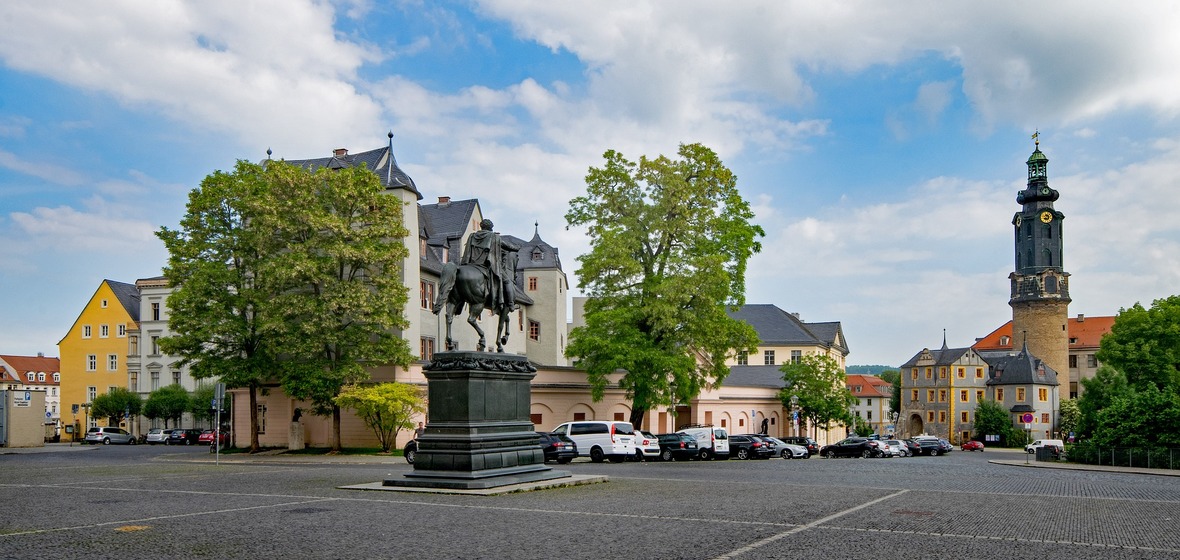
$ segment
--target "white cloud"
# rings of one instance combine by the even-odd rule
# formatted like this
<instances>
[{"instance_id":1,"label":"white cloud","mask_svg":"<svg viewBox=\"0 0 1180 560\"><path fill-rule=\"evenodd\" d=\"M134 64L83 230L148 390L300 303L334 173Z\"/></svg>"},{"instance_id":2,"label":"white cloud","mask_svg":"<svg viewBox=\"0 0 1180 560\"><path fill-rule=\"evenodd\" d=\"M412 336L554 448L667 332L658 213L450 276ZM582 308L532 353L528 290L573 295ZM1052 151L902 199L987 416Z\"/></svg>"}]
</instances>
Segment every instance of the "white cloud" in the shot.
<instances>
[{"instance_id":1,"label":"white cloud","mask_svg":"<svg viewBox=\"0 0 1180 560\"><path fill-rule=\"evenodd\" d=\"M25 175L42 179L58 185L71 186L83 185L84 179L82 175L70 169L47 163L27 160L11 152L0 150L0 166Z\"/></svg>"}]
</instances>

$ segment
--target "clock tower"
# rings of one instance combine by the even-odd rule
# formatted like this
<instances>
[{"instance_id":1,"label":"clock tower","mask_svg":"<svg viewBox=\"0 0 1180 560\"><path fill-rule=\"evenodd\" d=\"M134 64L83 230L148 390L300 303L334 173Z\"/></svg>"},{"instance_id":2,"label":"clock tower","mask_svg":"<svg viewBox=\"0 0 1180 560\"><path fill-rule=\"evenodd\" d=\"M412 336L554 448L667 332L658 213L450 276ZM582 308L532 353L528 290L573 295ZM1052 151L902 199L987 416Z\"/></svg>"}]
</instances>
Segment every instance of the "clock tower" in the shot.
<instances>
[{"instance_id":1,"label":"clock tower","mask_svg":"<svg viewBox=\"0 0 1180 560\"><path fill-rule=\"evenodd\" d=\"M1058 373L1061 394L1069 396L1068 335L1069 274L1063 270L1063 215L1052 206L1060 194L1049 186L1047 174L1048 159L1039 149L1039 134L1034 134L1035 148L1027 161L1028 175L1026 188L1018 192L1016 199L1021 208L1012 219L1015 247L1015 271L1010 274L1013 348L1027 344L1028 351Z\"/></svg>"}]
</instances>

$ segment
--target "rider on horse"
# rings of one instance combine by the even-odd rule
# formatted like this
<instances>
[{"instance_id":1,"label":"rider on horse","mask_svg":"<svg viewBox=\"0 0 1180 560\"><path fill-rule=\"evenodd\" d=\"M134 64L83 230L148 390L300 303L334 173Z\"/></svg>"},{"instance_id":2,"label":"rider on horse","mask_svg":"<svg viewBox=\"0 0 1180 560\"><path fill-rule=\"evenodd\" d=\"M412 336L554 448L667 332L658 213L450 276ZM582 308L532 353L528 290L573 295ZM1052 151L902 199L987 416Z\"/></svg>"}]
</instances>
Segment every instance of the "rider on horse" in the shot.
<instances>
[{"instance_id":1,"label":"rider on horse","mask_svg":"<svg viewBox=\"0 0 1180 560\"><path fill-rule=\"evenodd\" d=\"M514 283L515 270L508 269L506 260L507 254L501 243L500 235L492 231L493 225L491 219L483 219L480 223L480 230L471 234L468 239L459 264L468 264L478 267L483 271L489 290L487 305L490 309L497 310L515 310Z\"/></svg>"}]
</instances>

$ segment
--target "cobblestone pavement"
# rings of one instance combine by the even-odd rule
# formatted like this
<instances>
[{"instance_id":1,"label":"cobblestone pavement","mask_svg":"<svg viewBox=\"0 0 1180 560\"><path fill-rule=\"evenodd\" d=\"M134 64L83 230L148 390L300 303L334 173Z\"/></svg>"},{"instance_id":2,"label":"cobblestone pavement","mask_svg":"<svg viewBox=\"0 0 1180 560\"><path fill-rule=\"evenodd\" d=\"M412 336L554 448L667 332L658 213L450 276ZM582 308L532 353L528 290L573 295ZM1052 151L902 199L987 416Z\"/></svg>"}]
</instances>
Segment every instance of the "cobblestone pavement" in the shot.
<instances>
[{"instance_id":1,"label":"cobblestone pavement","mask_svg":"<svg viewBox=\"0 0 1180 560\"><path fill-rule=\"evenodd\" d=\"M944 457L601 464L578 461L563 468L578 474L606 474L608 483L488 497L343 490L340 486L374 482L410 471L402 458L227 455L215 466L205 448L99 446L59 453L0 454L0 558L631 558L755 559L784 558L1176 558L1180 557L1180 477L1022 467L1019 453L953 453Z\"/></svg>"}]
</instances>

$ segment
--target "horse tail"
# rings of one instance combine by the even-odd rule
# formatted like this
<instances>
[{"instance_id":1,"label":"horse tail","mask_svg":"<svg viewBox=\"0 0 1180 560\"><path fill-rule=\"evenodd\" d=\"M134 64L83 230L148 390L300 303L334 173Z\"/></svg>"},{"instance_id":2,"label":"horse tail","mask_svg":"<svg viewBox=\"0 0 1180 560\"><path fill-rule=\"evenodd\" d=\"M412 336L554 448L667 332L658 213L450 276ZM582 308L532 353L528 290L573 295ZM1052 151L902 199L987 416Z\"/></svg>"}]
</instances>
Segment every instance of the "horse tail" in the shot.
<instances>
[{"instance_id":1,"label":"horse tail","mask_svg":"<svg viewBox=\"0 0 1180 560\"><path fill-rule=\"evenodd\" d=\"M443 267L440 276L440 286L432 310L436 315L442 313L454 287L457 275L457 265L452 262L448 262Z\"/></svg>"}]
</instances>

